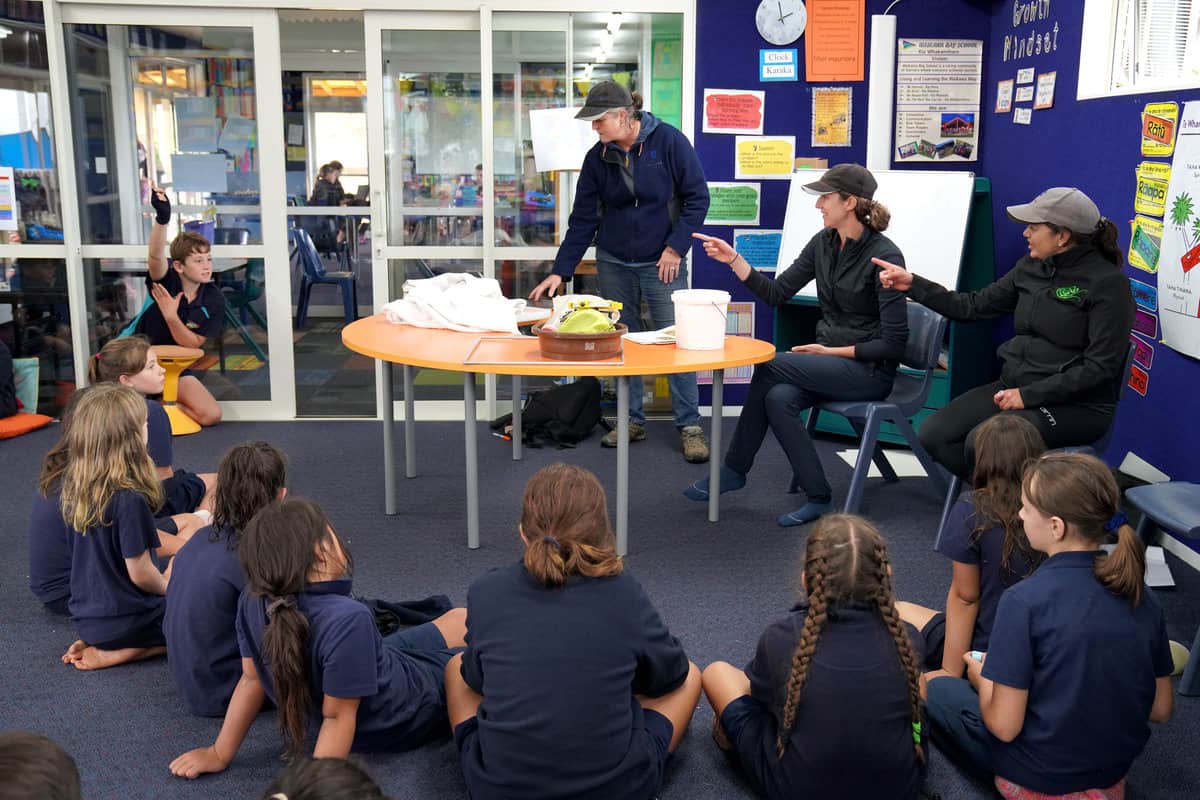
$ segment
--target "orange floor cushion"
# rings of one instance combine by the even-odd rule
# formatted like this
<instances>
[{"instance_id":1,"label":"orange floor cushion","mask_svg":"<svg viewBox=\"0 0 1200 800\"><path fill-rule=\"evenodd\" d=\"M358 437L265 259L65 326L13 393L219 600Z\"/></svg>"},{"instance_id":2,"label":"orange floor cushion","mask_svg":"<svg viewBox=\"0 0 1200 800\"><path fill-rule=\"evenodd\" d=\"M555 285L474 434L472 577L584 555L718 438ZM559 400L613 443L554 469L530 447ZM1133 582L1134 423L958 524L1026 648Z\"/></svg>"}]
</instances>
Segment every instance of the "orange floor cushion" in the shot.
<instances>
[{"instance_id":1,"label":"orange floor cushion","mask_svg":"<svg viewBox=\"0 0 1200 800\"><path fill-rule=\"evenodd\" d=\"M0 419L0 439L9 439L41 428L52 422L54 418L46 415L30 413L18 413L11 416Z\"/></svg>"}]
</instances>

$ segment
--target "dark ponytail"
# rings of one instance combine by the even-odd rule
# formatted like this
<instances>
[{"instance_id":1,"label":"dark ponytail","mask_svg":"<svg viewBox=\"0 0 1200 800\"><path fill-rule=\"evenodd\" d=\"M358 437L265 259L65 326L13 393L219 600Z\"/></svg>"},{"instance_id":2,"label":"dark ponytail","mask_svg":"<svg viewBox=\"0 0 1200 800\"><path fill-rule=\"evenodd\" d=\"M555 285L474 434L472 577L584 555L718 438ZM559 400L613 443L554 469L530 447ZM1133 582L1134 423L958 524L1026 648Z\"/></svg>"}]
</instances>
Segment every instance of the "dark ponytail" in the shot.
<instances>
[{"instance_id":1,"label":"dark ponytail","mask_svg":"<svg viewBox=\"0 0 1200 800\"><path fill-rule=\"evenodd\" d=\"M1119 511L1120 492L1109 468L1096 457L1080 453L1049 452L1030 464L1025 471L1023 489L1026 498L1042 515L1060 517L1080 538L1098 547L1114 527L1118 532L1118 542L1111 555L1100 554L1095 558L1094 576L1111 592L1124 598L1135 608L1140 602L1144 586L1145 556L1140 542Z\"/></svg>"},{"instance_id":2,"label":"dark ponytail","mask_svg":"<svg viewBox=\"0 0 1200 800\"><path fill-rule=\"evenodd\" d=\"M1118 233L1116 225L1111 220L1102 217L1093 230L1087 233L1078 232L1062 226L1051 223L1042 223L1055 234L1066 231L1070 234L1069 244L1073 246L1081 245L1095 248L1104 259L1119 267L1123 266L1124 258L1118 243Z\"/></svg>"},{"instance_id":3,"label":"dark ponytail","mask_svg":"<svg viewBox=\"0 0 1200 800\"><path fill-rule=\"evenodd\" d=\"M218 536L218 529L227 529L229 548L236 547L237 537L257 512L276 500L286 484L286 460L282 453L264 440L240 444L230 449L222 459L219 469L213 516L214 536Z\"/></svg>"},{"instance_id":4,"label":"dark ponytail","mask_svg":"<svg viewBox=\"0 0 1200 800\"><path fill-rule=\"evenodd\" d=\"M309 623L297 606L297 600L318 560L317 551L334 535L326 516L317 504L303 499L292 499L279 503L272 503L257 513L246 526L238 544L238 553L246 578L246 590L261 599L266 612L262 656L276 693L281 733L286 739L289 753L295 754L302 748L312 710L309 674Z\"/></svg>"}]
</instances>

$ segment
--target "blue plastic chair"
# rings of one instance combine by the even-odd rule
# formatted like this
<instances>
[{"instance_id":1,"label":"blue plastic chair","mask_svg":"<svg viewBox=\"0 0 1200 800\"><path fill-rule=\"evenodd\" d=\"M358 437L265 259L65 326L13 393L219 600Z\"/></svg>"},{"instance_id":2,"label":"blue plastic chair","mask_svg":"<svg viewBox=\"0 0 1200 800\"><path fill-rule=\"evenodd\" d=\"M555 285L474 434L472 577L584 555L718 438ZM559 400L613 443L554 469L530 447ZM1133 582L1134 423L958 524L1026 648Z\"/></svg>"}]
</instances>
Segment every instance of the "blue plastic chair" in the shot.
<instances>
[{"instance_id":1,"label":"blue plastic chair","mask_svg":"<svg viewBox=\"0 0 1200 800\"><path fill-rule=\"evenodd\" d=\"M825 411L842 414L859 435L861 442L843 512L858 513L871 461L875 462L887 483L899 480L878 442L879 429L883 422L891 422L902 434L930 478L941 492L945 484L943 473L922 446L910 421L922 410L931 388L933 373L937 366L948 321L938 313L910 301L907 307L909 335L901 362L906 369L898 370L891 393L882 401L827 401L811 408L807 425L810 434L815 431L819 413Z\"/></svg>"},{"instance_id":2,"label":"blue plastic chair","mask_svg":"<svg viewBox=\"0 0 1200 800\"><path fill-rule=\"evenodd\" d=\"M355 273L351 271L327 271L308 233L300 227L292 229L291 234L296 245L296 250L301 270L301 278L295 323L297 329L304 329L307 323L308 309L312 287L319 284L328 284L337 285L341 288L346 324L357 320L357 285Z\"/></svg>"},{"instance_id":3,"label":"blue plastic chair","mask_svg":"<svg viewBox=\"0 0 1200 800\"><path fill-rule=\"evenodd\" d=\"M1143 513L1137 528L1138 535L1147 546L1159 526L1187 538L1200 539L1200 484L1184 482L1168 482L1128 488L1125 492L1125 499ZM1190 696L1200 695L1200 630L1198 630L1191 648L1188 663L1180 682L1178 690L1181 695Z\"/></svg>"},{"instance_id":4,"label":"blue plastic chair","mask_svg":"<svg viewBox=\"0 0 1200 800\"><path fill-rule=\"evenodd\" d=\"M962 490L963 482L960 477L952 475L940 518L939 525L934 545L935 550L939 546L944 530L957 499ZM1095 455L1101 455L1106 451L1115 427L1116 412L1115 409L1108 428L1100 438L1088 445L1072 446L1057 449L1064 452L1080 452ZM1127 353L1122 374L1127 381L1133 361L1136 346L1131 340ZM1124 387L1118 397L1118 402L1125 392Z\"/></svg>"}]
</instances>

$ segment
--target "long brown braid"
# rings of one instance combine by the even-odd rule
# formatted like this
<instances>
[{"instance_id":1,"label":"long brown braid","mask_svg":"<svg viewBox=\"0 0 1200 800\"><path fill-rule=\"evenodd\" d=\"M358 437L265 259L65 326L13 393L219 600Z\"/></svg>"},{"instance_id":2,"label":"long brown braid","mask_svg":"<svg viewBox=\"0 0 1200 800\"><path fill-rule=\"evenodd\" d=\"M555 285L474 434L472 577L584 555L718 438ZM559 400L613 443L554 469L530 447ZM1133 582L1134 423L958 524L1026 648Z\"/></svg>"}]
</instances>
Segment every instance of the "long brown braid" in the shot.
<instances>
[{"instance_id":1,"label":"long brown braid","mask_svg":"<svg viewBox=\"0 0 1200 800\"><path fill-rule=\"evenodd\" d=\"M908 681L913 708L913 724L919 726L921 717L917 662L912 647L893 602L886 547L882 536L874 526L860 516L839 514L823 516L810 536L806 550L804 574L809 606L799 640L793 654L785 701L777 736L777 754L781 758L785 752L817 643L828 616L830 607L845 603L872 604L876 605L895 642ZM924 759L918 736L914 736L918 757Z\"/></svg>"}]
</instances>

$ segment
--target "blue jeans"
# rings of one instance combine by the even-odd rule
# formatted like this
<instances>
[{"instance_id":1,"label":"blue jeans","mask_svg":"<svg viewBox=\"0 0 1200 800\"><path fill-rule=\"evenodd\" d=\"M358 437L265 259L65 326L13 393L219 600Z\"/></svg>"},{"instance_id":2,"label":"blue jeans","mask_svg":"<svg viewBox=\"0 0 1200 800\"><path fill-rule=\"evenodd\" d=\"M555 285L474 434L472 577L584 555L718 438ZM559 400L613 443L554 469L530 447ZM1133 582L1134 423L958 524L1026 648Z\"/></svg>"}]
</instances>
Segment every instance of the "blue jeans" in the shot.
<instances>
[{"instance_id":1,"label":"blue jeans","mask_svg":"<svg viewBox=\"0 0 1200 800\"><path fill-rule=\"evenodd\" d=\"M944 677L928 682L926 708L933 740L950 759L977 777L990 783L995 773L995 763L990 744L990 736L982 720L978 695L965 679Z\"/></svg>"},{"instance_id":2,"label":"blue jeans","mask_svg":"<svg viewBox=\"0 0 1200 800\"><path fill-rule=\"evenodd\" d=\"M675 324L672 291L688 288L686 255L681 261L678 276L667 285L659 279L657 262L630 262L620 261L605 251L597 249L597 274L601 295L606 299L622 303L620 322L628 326L630 332L642 331L640 312L642 300L646 301L656 330ZM679 428L700 424L698 383L695 372L668 375L675 426ZM644 423L642 376L630 376L629 419L640 424Z\"/></svg>"},{"instance_id":3,"label":"blue jeans","mask_svg":"<svg viewBox=\"0 0 1200 800\"><path fill-rule=\"evenodd\" d=\"M773 431L790 463L793 473L792 484L801 488L811 502L829 502L832 497L832 490L825 476L816 450L800 416L803 411L824 400L876 400L885 398L891 391L894 375L872 363L834 356L786 352L777 354L771 361L757 365L724 464L742 475L749 473L769 427Z\"/></svg>"}]
</instances>

